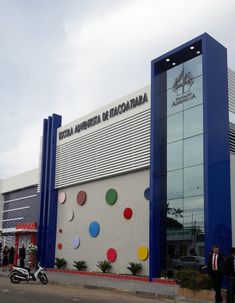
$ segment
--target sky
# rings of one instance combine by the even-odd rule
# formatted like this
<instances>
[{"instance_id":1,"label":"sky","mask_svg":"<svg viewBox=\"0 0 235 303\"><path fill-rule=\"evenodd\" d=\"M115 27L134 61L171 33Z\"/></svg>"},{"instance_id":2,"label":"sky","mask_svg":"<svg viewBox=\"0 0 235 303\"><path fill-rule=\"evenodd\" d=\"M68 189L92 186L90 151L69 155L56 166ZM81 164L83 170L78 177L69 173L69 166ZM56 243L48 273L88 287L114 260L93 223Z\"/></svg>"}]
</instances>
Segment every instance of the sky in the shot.
<instances>
[{"instance_id":1,"label":"sky","mask_svg":"<svg viewBox=\"0 0 235 303\"><path fill-rule=\"evenodd\" d=\"M55 113L61 115L63 125L77 119L150 83L150 72L151 60L203 33L207 32L228 49L228 66L235 71L235 0L201 0L193 1L177 0L39 0L0 0L0 103L1 107L0 130L1 141L0 148L0 178L6 178L38 167L43 119Z\"/></svg>"}]
</instances>

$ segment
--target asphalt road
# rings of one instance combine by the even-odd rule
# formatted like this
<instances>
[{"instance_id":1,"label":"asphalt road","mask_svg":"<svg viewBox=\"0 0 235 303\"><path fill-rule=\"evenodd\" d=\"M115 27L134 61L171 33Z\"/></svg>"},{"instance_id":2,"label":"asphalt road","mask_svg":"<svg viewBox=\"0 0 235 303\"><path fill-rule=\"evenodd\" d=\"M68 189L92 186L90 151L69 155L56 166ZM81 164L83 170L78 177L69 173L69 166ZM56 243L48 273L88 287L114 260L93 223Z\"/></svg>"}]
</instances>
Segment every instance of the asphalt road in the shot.
<instances>
[{"instance_id":1,"label":"asphalt road","mask_svg":"<svg viewBox=\"0 0 235 303\"><path fill-rule=\"evenodd\" d=\"M139 297L134 296L129 294L117 293L113 291L102 290L81 288L78 286L71 285L57 284L50 283L46 285L42 285L37 282L31 282L28 284L24 282L17 284L12 284L7 277L0 277L0 303L40 303L44 302L53 303L67 303L71 302L92 303L98 302L117 303L121 302L125 303L129 303L133 302L138 303L161 303L167 301L161 301L156 299Z\"/></svg>"}]
</instances>

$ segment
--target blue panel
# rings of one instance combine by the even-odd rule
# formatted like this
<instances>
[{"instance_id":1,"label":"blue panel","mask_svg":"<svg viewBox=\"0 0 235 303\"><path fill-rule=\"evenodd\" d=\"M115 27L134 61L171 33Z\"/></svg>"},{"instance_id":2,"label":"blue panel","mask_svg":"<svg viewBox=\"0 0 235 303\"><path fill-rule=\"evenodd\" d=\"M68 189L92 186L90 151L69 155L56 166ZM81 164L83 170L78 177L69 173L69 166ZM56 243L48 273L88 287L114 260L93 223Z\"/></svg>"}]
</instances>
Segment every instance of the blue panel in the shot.
<instances>
[{"instance_id":1,"label":"blue panel","mask_svg":"<svg viewBox=\"0 0 235 303\"><path fill-rule=\"evenodd\" d=\"M43 242L42 261L42 265L46 267L49 266L46 264L47 248L47 240L48 234L47 223L48 221L47 216L48 212L49 196L49 175L48 171L50 166L50 149L51 129L51 118L50 116L48 117L47 134L46 146L45 163L45 177L43 187L44 185L44 193L43 197L44 203L43 215L44 219L43 230Z\"/></svg>"},{"instance_id":2,"label":"blue panel","mask_svg":"<svg viewBox=\"0 0 235 303\"><path fill-rule=\"evenodd\" d=\"M55 249L56 237L57 215L57 208L58 192L55 188L55 179L56 157L56 150L57 128L61 126L61 116L53 114L52 117L52 130L50 144L50 151L49 181L48 187L49 189L49 197L48 199L49 203L48 207L47 236L47 252L46 261L47 267L54 267Z\"/></svg>"},{"instance_id":3,"label":"blue panel","mask_svg":"<svg viewBox=\"0 0 235 303\"><path fill-rule=\"evenodd\" d=\"M198 51L202 52L203 64L203 92L204 152L204 192L205 226L205 254L207 255L212 244L216 243L220 245L224 253L228 253L228 249L231 245L231 225L230 176L229 141L228 96L227 72L226 49L207 34L204 34L196 38L152 61L151 74L151 147L150 170L150 201L149 244L150 249L149 268L149 275L150 279L160 276L161 269L164 269L166 262L166 226L163 217L166 217L166 150L164 150L166 138L166 130L164 102L165 97L160 95L162 84L165 80L162 73L173 67L172 63L175 62L174 66L178 65L194 57L196 53L190 52L190 46L194 45Z\"/></svg>"},{"instance_id":4,"label":"blue panel","mask_svg":"<svg viewBox=\"0 0 235 303\"><path fill-rule=\"evenodd\" d=\"M149 274L150 280L160 275L161 268L165 262L166 250L166 230L165 226L166 210L166 137L166 123L165 114L166 108L164 102L158 99L155 92L161 84L158 80L162 81L162 79L157 78L152 73L152 83L154 83L151 88L151 101L151 110L151 134L150 169L150 211L149 234L149 246L150 250L149 259Z\"/></svg>"},{"instance_id":5,"label":"blue panel","mask_svg":"<svg viewBox=\"0 0 235 303\"><path fill-rule=\"evenodd\" d=\"M199 50L201 50L201 43L200 38L196 38L185 44L152 61L151 72L151 118L150 169L150 210L149 233L149 245L150 249L149 264L149 276L150 280L155 277L159 277L162 269L165 269L166 265L166 214L167 210L166 195L166 134L167 130L166 119L166 94L162 90L166 83L166 78L164 72L175 66L180 64L185 61L195 57L195 53L189 51L189 47L192 43ZM173 61L177 64L172 65ZM170 59L170 61L166 61L166 59Z\"/></svg>"},{"instance_id":6,"label":"blue panel","mask_svg":"<svg viewBox=\"0 0 235 303\"><path fill-rule=\"evenodd\" d=\"M40 214L38 230L37 242L38 250L38 256L42 265L44 263L43 256L43 246L44 248L43 241L44 234L45 216L45 207L44 203L45 201L44 197L45 191L46 168L46 164L47 138L47 133L48 121L44 118L43 125L42 146L41 166L40 187Z\"/></svg>"},{"instance_id":7,"label":"blue panel","mask_svg":"<svg viewBox=\"0 0 235 303\"><path fill-rule=\"evenodd\" d=\"M231 212L230 189L230 163L229 140L228 94L227 65L227 53L224 47L208 35L203 36L203 67L204 123L204 185L205 207L205 251L207 256L212 245L216 243L220 246L224 254L228 254L232 244L231 237Z\"/></svg>"},{"instance_id":8,"label":"blue panel","mask_svg":"<svg viewBox=\"0 0 235 303\"><path fill-rule=\"evenodd\" d=\"M54 267L55 248L56 230L57 208L57 191L55 188L55 175L56 153L56 144L57 128L61 126L61 116L53 114L52 117L48 117L48 120L44 120L43 134L42 157L41 185L40 192L40 201L41 205L40 212L40 222L38 232L38 238L39 256L41 264L46 267Z\"/></svg>"}]
</instances>

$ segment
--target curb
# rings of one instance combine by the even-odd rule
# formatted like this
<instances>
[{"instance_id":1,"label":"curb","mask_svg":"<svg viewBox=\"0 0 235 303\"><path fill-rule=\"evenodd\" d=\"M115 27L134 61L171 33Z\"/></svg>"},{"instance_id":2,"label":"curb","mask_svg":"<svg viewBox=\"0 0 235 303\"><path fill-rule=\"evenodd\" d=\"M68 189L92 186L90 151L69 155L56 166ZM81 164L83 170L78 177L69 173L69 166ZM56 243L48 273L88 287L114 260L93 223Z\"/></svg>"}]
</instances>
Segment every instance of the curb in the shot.
<instances>
[{"instance_id":1,"label":"curb","mask_svg":"<svg viewBox=\"0 0 235 303\"><path fill-rule=\"evenodd\" d=\"M94 290L99 290L115 292L117 293L129 295L134 295L151 298L155 297L155 293L140 291L134 291L125 289L125 290L117 288L112 287L100 286L89 284L80 284L68 283L53 281L48 282L52 284L64 285L68 285L76 287L79 286L79 288L82 288Z\"/></svg>"},{"instance_id":2,"label":"curb","mask_svg":"<svg viewBox=\"0 0 235 303\"><path fill-rule=\"evenodd\" d=\"M140 297L147 298L157 299L166 300L170 300L176 302L176 297L172 295L169 295L157 294L153 292L129 290L125 289L125 290L118 288L102 286L98 286L90 284L77 284L67 283L51 281L48 283L63 285L70 285L82 288L94 290L100 290L114 292L118 294L122 294Z\"/></svg>"},{"instance_id":3,"label":"curb","mask_svg":"<svg viewBox=\"0 0 235 303\"><path fill-rule=\"evenodd\" d=\"M99 277L115 279L126 280L136 281L147 282L151 283L152 282L162 284L172 285L176 285L178 284L174 281L165 279L155 278L151 281L150 282L148 277L134 276L130 275L126 275L107 273L90 272L74 270L70 269L63 269L47 268L46 271L51 272L58 272L68 274L77 275L88 276Z\"/></svg>"}]
</instances>

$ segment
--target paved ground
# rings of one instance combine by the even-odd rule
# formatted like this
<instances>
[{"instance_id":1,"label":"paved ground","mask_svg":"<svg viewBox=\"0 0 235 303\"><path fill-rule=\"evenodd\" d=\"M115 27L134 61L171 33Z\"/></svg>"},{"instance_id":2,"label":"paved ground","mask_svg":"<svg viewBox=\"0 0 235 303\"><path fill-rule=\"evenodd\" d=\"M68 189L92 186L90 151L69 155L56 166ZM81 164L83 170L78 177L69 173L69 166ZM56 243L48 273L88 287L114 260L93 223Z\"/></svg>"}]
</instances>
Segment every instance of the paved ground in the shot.
<instances>
[{"instance_id":1,"label":"paved ground","mask_svg":"<svg viewBox=\"0 0 235 303\"><path fill-rule=\"evenodd\" d=\"M59 272L54 272L46 271L50 284L45 286L35 282L29 282L29 284L21 283L17 286L11 284L7 276L9 272L0 273L0 285L1 289L0 300L1 303L8 303L7 298L11 297L14 290L19 294L27 289L27 293L24 293L23 298L32 295L31 291L41 291L41 295L42 297L47 289L52 290L44 294L48 296L46 302L55 303L53 302L59 303L65 299L64 295L79 290L78 294L74 293L73 297L68 297L72 300L76 301L76 295L80 301L82 299L84 303L99 302L106 302L106 296L108 298L107 302L133 302L145 302L154 303L167 302L182 302L186 303L191 302L209 303L213 301L195 300L177 296L177 285L173 285L161 284L153 282L134 281L128 280L122 280L104 277L100 277ZM26 299L22 301L8 301L12 303L27 303ZM35 301L29 303L41 303L39 295ZM94 293L94 298L90 301L90 295ZM5 301L1 301L3 297L5 297ZM5 288L1 286L2 282ZM99 301L100 297L103 300ZM111 298L115 301L110 301Z\"/></svg>"},{"instance_id":2,"label":"paved ground","mask_svg":"<svg viewBox=\"0 0 235 303\"><path fill-rule=\"evenodd\" d=\"M177 285L173 285L159 284L151 282L147 282L126 280L122 280L110 278L102 277L88 276L67 274L58 272L47 272L48 277L50 281L58 282L63 283L69 283L95 287L102 288L102 287L106 288L115 289L132 292L133 293L146 293L147 296L154 296L159 295L163 296L167 298L174 298L177 293Z\"/></svg>"},{"instance_id":3,"label":"paved ground","mask_svg":"<svg viewBox=\"0 0 235 303\"><path fill-rule=\"evenodd\" d=\"M99 303L103 302L112 303L121 303L119 302L128 303L161 303L164 301L156 299L132 296L124 293L112 292L103 290L95 289L82 288L77 285L65 285L49 283L48 285L43 285L37 282L32 282L28 284L24 282L19 284L12 284L7 277L1 275L0 280L0 303L27 303L25 302L35 303L47 302L54 303L74 302L89 303Z\"/></svg>"}]
</instances>

